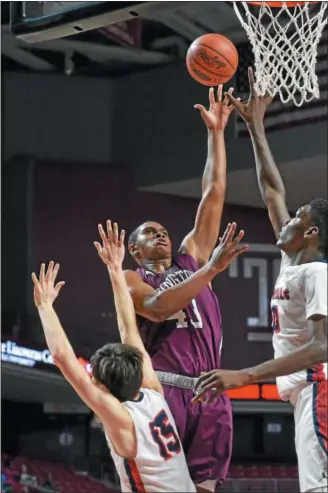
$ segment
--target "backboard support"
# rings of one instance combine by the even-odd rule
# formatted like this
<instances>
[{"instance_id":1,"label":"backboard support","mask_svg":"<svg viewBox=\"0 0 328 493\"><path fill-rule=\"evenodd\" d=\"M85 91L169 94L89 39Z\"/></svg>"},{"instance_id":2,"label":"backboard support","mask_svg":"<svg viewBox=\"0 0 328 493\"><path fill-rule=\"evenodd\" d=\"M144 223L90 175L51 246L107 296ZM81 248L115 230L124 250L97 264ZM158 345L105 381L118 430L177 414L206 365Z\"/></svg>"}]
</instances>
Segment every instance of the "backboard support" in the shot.
<instances>
[{"instance_id":1,"label":"backboard support","mask_svg":"<svg viewBox=\"0 0 328 493\"><path fill-rule=\"evenodd\" d=\"M100 1L78 2L64 1L60 2L52 1L39 2L35 1L14 1L10 3L10 22L11 30L18 38L30 43L36 43L65 37L125 21L132 19L151 16L153 12L161 10L169 10L171 2L159 1L138 2L120 1ZM187 3L186 2L174 2L175 6Z\"/></svg>"}]
</instances>

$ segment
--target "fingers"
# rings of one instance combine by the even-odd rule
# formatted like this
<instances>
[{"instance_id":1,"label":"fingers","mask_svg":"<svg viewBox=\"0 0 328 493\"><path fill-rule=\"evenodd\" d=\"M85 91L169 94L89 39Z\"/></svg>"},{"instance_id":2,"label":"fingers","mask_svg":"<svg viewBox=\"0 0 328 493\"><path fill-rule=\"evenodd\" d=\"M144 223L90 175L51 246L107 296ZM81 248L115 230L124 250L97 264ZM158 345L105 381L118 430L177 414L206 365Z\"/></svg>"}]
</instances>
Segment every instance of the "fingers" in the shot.
<instances>
[{"instance_id":1,"label":"fingers","mask_svg":"<svg viewBox=\"0 0 328 493\"><path fill-rule=\"evenodd\" d=\"M52 261L50 261L48 267L47 272L46 270L45 281L48 282L49 282L51 278L54 266L54 262Z\"/></svg>"},{"instance_id":2,"label":"fingers","mask_svg":"<svg viewBox=\"0 0 328 493\"><path fill-rule=\"evenodd\" d=\"M229 105L228 104L230 101L229 97L226 95L232 95L234 91L234 88L233 87L229 88L229 89L227 93L225 93L225 97L223 101L224 106L225 105ZM222 98L222 93L221 96Z\"/></svg>"},{"instance_id":3,"label":"fingers","mask_svg":"<svg viewBox=\"0 0 328 493\"><path fill-rule=\"evenodd\" d=\"M112 241L113 235L112 225L111 220L107 220L106 223L107 233L107 237L109 241Z\"/></svg>"},{"instance_id":4,"label":"fingers","mask_svg":"<svg viewBox=\"0 0 328 493\"><path fill-rule=\"evenodd\" d=\"M255 85L255 80L254 73L252 67L249 67L248 70L248 76L250 89L250 93L252 98L256 96Z\"/></svg>"},{"instance_id":5,"label":"fingers","mask_svg":"<svg viewBox=\"0 0 328 493\"><path fill-rule=\"evenodd\" d=\"M222 238L221 236L220 242L221 244L225 243L227 237L230 231L231 227L231 223L228 223L228 224L224 232Z\"/></svg>"},{"instance_id":6,"label":"fingers","mask_svg":"<svg viewBox=\"0 0 328 493\"><path fill-rule=\"evenodd\" d=\"M100 224L98 224L98 231L101 239L103 243L103 245L105 245L107 241L107 237L104 230L102 225Z\"/></svg>"},{"instance_id":7,"label":"fingers","mask_svg":"<svg viewBox=\"0 0 328 493\"><path fill-rule=\"evenodd\" d=\"M113 228L113 240L115 244L119 243L119 237L118 228L118 224L116 223L114 223Z\"/></svg>"},{"instance_id":8,"label":"fingers","mask_svg":"<svg viewBox=\"0 0 328 493\"><path fill-rule=\"evenodd\" d=\"M53 270L50 277L50 281L53 283L55 283L56 277L57 277L60 266L58 262L53 269ZM53 265L53 262L52 263Z\"/></svg>"},{"instance_id":9,"label":"fingers","mask_svg":"<svg viewBox=\"0 0 328 493\"><path fill-rule=\"evenodd\" d=\"M244 245L244 246L237 249L236 248L234 252L233 253L233 258L234 258L244 253L249 249L249 245Z\"/></svg>"},{"instance_id":10,"label":"fingers","mask_svg":"<svg viewBox=\"0 0 328 493\"><path fill-rule=\"evenodd\" d=\"M120 247L124 246L125 235L125 231L124 229L120 231L119 245Z\"/></svg>"},{"instance_id":11,"label":"fingers","mask_svg":"<svg viewBox=\"0 0 328 493\"><path fill-rule=\"evenodd\" d=\"M224 241L225 244L230 243L232 242L236 231L237 225L234 221L230 226L229 230L227 234L227 236Z\"/></svg>"},{"instance_id":12,"label":"fingers","mask_svg":"<svg viewBox=\"0 0 328 493\"><path fill-rule=\"evenodd\" d=\"M212 86L209 90L209 103L210 107L214 106L216 102L215 100L214 89ZM222 85L221 87L221 97L222 95ZM218 99L219 102L221 102L221 99Z\"/></svg>"},{"instance_id":13,"label":"fingers","mask_svg":"<svg viewBox=\"0 0 328 493\"><path fill-rule=\"evenodd\" d=\"M98 254L99 254L100 257L102 253L102 249L103 250L101 245L100 244L100 243L95 241L94 243L93 243L96 249Z\"/></svg>"},{"instance_id":14,"label":"fingers","mask_svg":"<svg viewBox=\"0 0 328 493\"><path fill-rule=\"evenodd\" d=\"M223 86L221 83L218 87L217 92L217 102L220 103L222 102ZM214 90L213 93L214 95Z\"/></svg>"},{"instance_id":15,"label":"fingers","mask_svg":"<svg viewBox=\"0 0 328 493\"><path fill-rule=\"evenodd\" d=\"M234 247L236 247L240 242L244 236L244 230L240 230L240 231L235 239L233 240L232 245Z\"/></svg>"},{"instance_id":16,"label":"fingers","mask_svg":"<svg viewBox=\"0 0 328 493\"><path fill-rule=\"evenodd\" d=\"M62 281L58 283L57 283L55 287L55 291L58 293L65 284L65 283L66 282Z\"/></svg>"},{"instance_id":17,"label":"fingers","mask_svg":"<svg viewBox=\"0 0 328 493\"><path fill-rule=\"evenodd\" d=\"M198 392L199 388L203 386L204 382L205 382L215 374L217 370L213 370L211 371L202 373L200 377L198 378L194 388L195 392Z\"/></svg>"},{"instance_id":18,"label":"fingers","mask_svg":"<svg viewBox=\"0 0 328 493\"><path fill-rule=\"evenodd\" d=\"M45 280L45 265L46 264L42 263L40 268L39 281L42 287L44 286Z\"/></svg>"},{"instance_id":19,"label":"fingers","mask_svg":"<svg viewBox=\"0 0 328 493\"><path fill-rule=\"evenodd\" d=\"M34 297L34 301L36 306L38 306L40 303L42 298L43 292L43 291L40 284L38 279L35 273L33 272L31 276L34 286L34 294L33 292Z\"/></svg>"},{"instance_id":20,"label":"fingers","mask_svg":"<svg viewBox=\"0 0 328 493\"><path fill-rule=\"evenodd\" d=\"M33 282L35 287L37 287L39 283L38 279L35 273L33 272L31 276Z\"/></svg>"},{"instance_id":21,"label":"fingers","mask_svg":"<svg viewBox=\"0 0 328 493\"><path fill-rule=\"evenodd\" d=\"M242 112L243 110L243 104L240 99L241 98L234 98L231 93L230 95L229 92L226 92L225 95L228 99L232 105L237 111Z\"/></svg>"},{"instance_id":22,"label":"fingers","mask_svg":"<svg viewBox=\"0 0 328 493\"><path fill-rule=\"evenodd\" d=\"M194 108L199 110L203 119L207 118L206 117L207 112L206 108L203 105L197 104L193 106L195 107Z\"/></svg>"}]
</instances>

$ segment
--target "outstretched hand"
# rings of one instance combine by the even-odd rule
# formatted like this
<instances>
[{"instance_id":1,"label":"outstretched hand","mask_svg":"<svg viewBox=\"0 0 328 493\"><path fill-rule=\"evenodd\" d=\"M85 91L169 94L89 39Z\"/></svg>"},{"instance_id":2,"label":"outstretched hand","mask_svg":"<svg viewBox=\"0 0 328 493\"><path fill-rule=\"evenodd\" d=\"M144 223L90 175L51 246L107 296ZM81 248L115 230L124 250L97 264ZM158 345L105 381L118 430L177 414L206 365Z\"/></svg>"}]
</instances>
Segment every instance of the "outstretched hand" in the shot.
<instances>
[{"instance_id":1,"label":"outstretched hand","mask_svg":"<svg viewBox=\"0 0 328 493\"><path fill-rule=\"evenodd\" d=\"M98 225L98 229L100 237L102 241L102 245L98 242L94 242L94 245L97 251L99 256L107 267L113 269L119 267L121 267L125 256L125 248L124 244L125 232L123 229L119 234L119 228L117 223L112 224L111 220L107 220L106 223L107 235L105 232L101 224Z\"/></svg>"},{"instance_id":2,"label":"outstretched hand","mask_svg":"<svg viewBox=\"0 0 328 493\"><path fill-rule=\"evenodd\" d=\"M263 122L267 107L272 103L273 97L269 96L259 96L256 91L255 86L255 79L253 69L249 66L248 73L249 82L250 90L250 95L248 101L242 102L238 99L234 98L232 94L228 91L225 95L244 120L248 126L252 126L261 125Z\"/></svg>"},{"instance_id":3,"label":"outstretched hand","mask_svg":"<svg viewBox=\"0 0 328 493\"><path fill-rule=\"evenodd\" d=\"M45 271L45 263L42 264L40 269L39 280L34 272L32 274L32 280L34 284L34 301L37 308L41 308L47 305L51 306L57 297L62 287L66 284L63 280L55 285L56 278L59 270L59 264L54 265L53 260L49 264L46 274Z\"/></svg>"},{"instance_id":4,"label":"outstretched hand","mask_svg":"<svg viewBox=\"0 0 328 493\"><path fill-rule=\"evenodd\" d=\"M235 236L237 227L237 223L229 223L223 235L220 239L219 244L215 249L212 254L211 258L209 262L215 269L219 273L226 269L235 258L246 251L247 251L249 245L239 246L239 245L244 235L244 231L242 230Z\"/></svg>"},{"instance_id":5,"label":"outstretched hand","mask_svg":"<svg viewBox=\"0 0 328 493\"><path fill-rule=\"evenodd\" d=\"M248 384L248 376L245 372L232 370L214 370L207 373L203 373L198 379L195 386L195 397L193 398L193 402L205 401L205 403L211 402L218 394L228 390L236 389L244 386ZM205 394L207 394L207 398L205 398Z\"/></svg>"},{"instance_id":6,"label":"outstretched hand","mask_svg":"<svg viewBox=\"0 0 328 493\"><path fill-rule=\"evenodd\" d=\"M193 107L199 110L204 121L208 129L220 130L224 130L228 121L230 115L234 108L233 104L229 104L229 98L227 94L232 95L234 89L230 88L222 101L223 86L219 84L217 92L217 101L215 100L214 89L212 88L209 89L209 109L207 110L203 105L197 104ZM240 99L235 100L240 102Z\"/></svg>"}]
</instances>

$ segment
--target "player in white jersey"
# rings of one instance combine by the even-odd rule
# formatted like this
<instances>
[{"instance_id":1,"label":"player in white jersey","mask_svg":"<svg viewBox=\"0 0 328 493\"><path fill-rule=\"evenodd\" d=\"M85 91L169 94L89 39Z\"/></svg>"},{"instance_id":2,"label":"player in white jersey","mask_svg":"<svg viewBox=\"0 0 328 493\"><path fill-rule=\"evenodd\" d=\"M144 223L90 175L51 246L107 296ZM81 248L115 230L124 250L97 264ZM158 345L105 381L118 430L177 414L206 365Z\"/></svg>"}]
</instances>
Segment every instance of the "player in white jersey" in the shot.
<instances>
[{"instance_id":1,"label":"player in white jersey","mask_svg":"<svg viewBox=\"0 0 328 493\"><path fill-rule=\"evenodd\" d=\"M173 417L164 398L161 385L152 367L151 361L145 350L138 332L134 307L122 270L122 264L124 256L124 231L119 237L117 223L112 231L111 222L107 221L107 238L101 225L99 231L104 245L95 242L98 253L107 266L112 285L122 344L108 344L98 350L91 359L92 379L86 372L77 359L52 305L64 283L54 284L60 266L50 262L47 273L42 263L39 280L33 272L34 298L42 323L48 347L55 363L81 398L98 417L102 422L110 450L119 475L122 492L195 492L196 488L191 480Z\"/></svg>"},{"instance_id":2,"label":"player in white jersey","mask_svg":"<svg viewBox=\"0 0 328 493\"><path fill-rule=\"evenodd\" d=\"M252 368L236 371L214 371L202 376L197 382L195 400L202 398L207 391L214 392L235 388L276 377L279 392L282 400L288 400L294 405L296 450L298 459L300 487L302 492L327 492L328 401L327 384L327 272L328 246L328 202L324 199L316 199L299 209L294 218L290 218L286 205L284 185L266 139L263 121L265 112L272 98L258 96L255 91L253 74L251 69L249 73L251 95L247 103L241 103L229 96L236 108L247 123L252 140L255 156L258 181L262 197L268 209L270 219L277 237L277 246L282 250L282 262L271 303L273 332L274 359Z\"/></svg>"}]
</instances>

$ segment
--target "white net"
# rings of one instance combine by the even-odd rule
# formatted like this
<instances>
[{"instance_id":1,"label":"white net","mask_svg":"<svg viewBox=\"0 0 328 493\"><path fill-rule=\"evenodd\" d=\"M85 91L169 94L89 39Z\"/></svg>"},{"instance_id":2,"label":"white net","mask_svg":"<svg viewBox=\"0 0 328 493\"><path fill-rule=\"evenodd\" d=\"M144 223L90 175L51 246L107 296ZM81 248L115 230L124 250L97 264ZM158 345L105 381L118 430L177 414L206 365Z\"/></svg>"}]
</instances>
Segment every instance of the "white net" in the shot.
<instances>
[{"instance_id":1,"label":"white net","mask_svg":"<svg viewBox=\"0 0 328 493\"><path fill-rule=\"evenodd\" d=\"M300 106L304 103L320 97L319 87L316 72L317 48L324 28L327 23L327 0L320 2L304 2L291 8L286 1L279 7L270 7L266 2L262 2L260 6L256 7L242 1L234 1L234 10L247 34L252 46L255 60L256 80L256 90L261 95L268 94L273 97L278 93L282 102L293 101L296 106Z\"/></svg>"}]
</instances>

